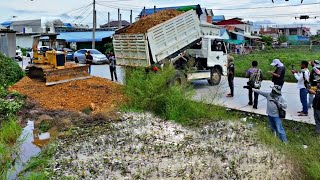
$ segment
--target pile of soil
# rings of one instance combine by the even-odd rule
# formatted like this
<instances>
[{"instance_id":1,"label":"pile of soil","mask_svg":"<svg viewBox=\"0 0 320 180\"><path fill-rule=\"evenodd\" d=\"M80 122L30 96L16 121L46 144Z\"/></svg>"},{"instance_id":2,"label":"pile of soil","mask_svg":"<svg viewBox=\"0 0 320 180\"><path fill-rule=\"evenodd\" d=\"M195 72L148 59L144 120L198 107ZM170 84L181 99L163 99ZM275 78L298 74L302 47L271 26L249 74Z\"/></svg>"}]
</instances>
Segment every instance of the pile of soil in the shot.
<instances>
[{"instance_id":1,"label":"pile of soil","mask_svg":"<svg viewBox=\"0 0 320 180\"><path fill-rule=\"evenodd\" d=\"M52 86L46 86L44 82L43 82L25 77L8 89L11 91L17 91L31 99L37 103L43 108L49 110L58 110L77 111L91 110L97 112L109 112L113 110L119 106L124 100L124 96L121 90L122 86L102 78L94 77L84 80L78 80Z\"/></svg>"},{"instance_id":2,"label":"pile of soil","mask_svg":"<svg viewBox=\"0 0 320 180\"><path fill-rule=\"evenodd\" d=\"M168 20L173 18L183 13L184 12L182 12L175 10L163 10L151 15L144 17L127 28L123 33L131 34L146 33L148 29L149 29Z\"/></svg>"}]
</instances>

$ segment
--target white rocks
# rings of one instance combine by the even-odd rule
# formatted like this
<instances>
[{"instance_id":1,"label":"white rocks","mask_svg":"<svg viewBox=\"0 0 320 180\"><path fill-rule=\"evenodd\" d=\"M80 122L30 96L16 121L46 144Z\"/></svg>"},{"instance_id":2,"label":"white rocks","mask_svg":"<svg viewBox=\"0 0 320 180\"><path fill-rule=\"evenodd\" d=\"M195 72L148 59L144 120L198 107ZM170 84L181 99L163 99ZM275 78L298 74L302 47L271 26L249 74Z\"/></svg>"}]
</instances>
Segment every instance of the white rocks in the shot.
<instances>
[{"instance_id":1,"label":"white rocks","mask_svg":"<svg viewBox=\"0 0 320 180\"><path fill-rule=\"evenodd\" d=\"M211 124L200 128L190 129L175 123L157 118L149 114L127 113L122 115L122 122L114 123L110 126L106 128L102 128L93 133L83 130L89 134L83 135L82 130L75 130L79 133L75 137L65 141L59 140L59 150L56 155L55 162L55 178L58 179L62 176L68 175L77 179L175 179L180 178L195 179L272 179L277 178L284 179L290 177L291 172L290 165L281 157L278 154L255 142L252 131L243 124L236 122L214 122Z\"/></svg>"}]
</instances>

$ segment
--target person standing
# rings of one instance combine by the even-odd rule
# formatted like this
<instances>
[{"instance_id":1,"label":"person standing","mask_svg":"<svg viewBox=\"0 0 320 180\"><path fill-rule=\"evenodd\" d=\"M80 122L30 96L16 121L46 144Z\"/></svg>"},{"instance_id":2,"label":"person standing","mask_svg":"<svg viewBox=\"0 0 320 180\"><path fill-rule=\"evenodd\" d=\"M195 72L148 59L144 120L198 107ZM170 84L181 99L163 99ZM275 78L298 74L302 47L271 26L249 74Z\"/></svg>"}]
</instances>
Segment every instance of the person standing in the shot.
<instances>
[{"instance_id":1,"label":"person standing","mask_svg":"<svg viewBox=\"0 0 320 180\"><path fill-rule=\"evenodd\" d=\"M262 80L263 80L263 74L261 70L256 66L258 66L258 62L257 61L253 61L252 64L252 68L248 69L246 73L246 77L250 79L249 80L247 83L248 86L244 87L247 88L248 88L249 92L248 91L249 101L248 105L253 105L253 108L256 109L257 109L258 105L258 98L259 94L258 93L254 93L254 99L252 98L253 94L252 88L259 89L260 89Z\"/></svg>"},{"instance_id":2,"label":"person standing","mask_svg":"<svg viewBox=\"0 0 320 180\"><path fill-rule=\"evenodd\" d=\"M117 77L116 68L116 60L114 55L113 52L110 52L109 57L110 64L109 65L111 77L112 81L114 81L114 77L116 81L118 81Z\"/></svg>"},{"instance_id":3,"label":"person standing","mask_svg":"<svg viewBox=\"0 0 320 180\"><path fill-rule=\"evenodd\" d=\"M230 90L230 94L227 94L227 97L233 97L234 95L234 57L233 57L229 55L228 56L228 63L227 72L228 82Z\"/></svg>"},{"instance_id":4,"label":"person standing","mask_svg":"<svg viewBox=\"0 0 320 180\"><path fill-rule=\"evenodd\" d=\"M313 100L314 116L315 121L316 125L316 132L319 136L320 134L320 85L318 82L317 87L315 90L313 89L309 91L309 93L315 95L314 99Z\"/></svg>"},{"instance_id":5,"label":"person standing","mask_svg":"<svg viewBox=\"0 0 320 180\"><path fill-rule=\"evenodd\" d=\"M88 67L88 71L91 76L91 66L93 62L93 57L90 52L89 49L86 53L85 60L86 64L90 65Z\"/></svg>"},{"instance_id":6,"label":"person standing","mask_svg":"<svg viewBox=\"0 0 320 180\"><path fill-rule=\"evenodd\" d=\"M320 78L319 74L320 62L317 60L315 60L310 62L311 66L313 67L311 73L310 71L310 76L309 81L312 89L317 89L317 86L319 79L320 81L319 76ZM315 95L313 93L309 93L308 109L309 107L310 109L313 103L313 100Z\"/></svg>"},{"instance_id":7,"label":"person standing","mask_svg":"<svg viewBox=\"0 0 320 180\"><path fill-rule=\"evenodd\" d=\"M269 122L272 132L276 132L277 135L279 139L283 142L287 142L287 139L285 131L283 127L281 117L280 119L279 110L280 108L285 109L287 108L287 105L281 94L281 86L275 85L272 88L272 89L271 93L263 92L259 90L255 89L253 89L254 92L266 97L267 101L267 110L266 112L268 116Z\"/></svg>"},{"instance_id":8,"label":"person standing","mask_svg":"<svg viewBox=\"0 0 320 180\"><path fill-rule=\"evenodd\" d=\"M307 100L308 90L305 83L309 81L310 74L308 68L308 62L306 61L302 61L300 67L301 65L301 71L299 72L296 70L292 70L292 72L297 81L297 86L300 92L300 99L302 106L302 111L299 111L298 113L299 115L297 116L308 116L308 104Z\"/></svg>"},{"instance_id":9,"label":"person standing","mask_svg":"<svg viewBox=\"0 0 320 180\"><path fill-rule=\"evenodd\" d=\"M284 83L285 71L286 70L284 65L283 64L279 59L274 59L272 63L271 62L271 66L277 67L275 68L277 69L273 72L271 71L267 71L272 75L272 83L273 81L274 85L276 85L280 86L282 88Z\"/></svg>"}]
</instances>

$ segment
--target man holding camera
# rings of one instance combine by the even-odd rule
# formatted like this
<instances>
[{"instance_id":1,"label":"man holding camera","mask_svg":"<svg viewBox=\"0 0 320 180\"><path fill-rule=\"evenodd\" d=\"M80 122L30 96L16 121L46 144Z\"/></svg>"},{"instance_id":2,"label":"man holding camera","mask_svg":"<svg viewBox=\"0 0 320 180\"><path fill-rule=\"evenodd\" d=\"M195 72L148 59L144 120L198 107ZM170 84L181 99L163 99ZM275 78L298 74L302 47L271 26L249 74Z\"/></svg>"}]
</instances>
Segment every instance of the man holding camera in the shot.
<instances>
[{"instance_id":1,"label":"man holding camera","mask_svg":"<svg viewBox=\"0 0 320 180\"><path fill-rule=\"evenodd\" d=\"M298 113L299 115L297 116L308 116L308 102L307 100L309 85L310 87L309 82L310 73L308 69L308 61L302 61L301 64L301 71L299 72L293 68L292 71L291 71L294 76L298 82L297 81L297 86L300 92L300 100L303 107L301 112L300 110Z\"/></svg>"},{"instance_id":2,"label":"man holding camera","mask_svg":"<svg viewBox=\"0 0 320 180\"><path fill-rule=\"evenodd\" d=\"M285 71L285 67L282 62L278 59L274 59L272 63L271 62L271 66L277 67L275 68L277 69L273 72L274 71L268 71L272 76L272 83L273 81L274 85L276 85L280 86L282 88L284 83Z\"/></svg>"},{"instance_id":3,"label":"man holding camera","mask_svg":"<svg viewBox=\"0 0 320 180\"><path fill-rule=\"evenodd\" d=\"M252 68L248 69L246 73L246 77L250 79L249 80L247 83L247 84L248 85L243 87L246 88L249 90L248 94L249 98L249 102L248 105L253 105L253 108L256 109L257 109L258 103L258 98L259 94L255 92L254 93L254 100L252 101L253 90L251 89L260 89L262 80L263 80L263 76L262 72L258 67L257 69L258 63L257 61L253 61L252 64Z\"/></svg>"}]
</instances>

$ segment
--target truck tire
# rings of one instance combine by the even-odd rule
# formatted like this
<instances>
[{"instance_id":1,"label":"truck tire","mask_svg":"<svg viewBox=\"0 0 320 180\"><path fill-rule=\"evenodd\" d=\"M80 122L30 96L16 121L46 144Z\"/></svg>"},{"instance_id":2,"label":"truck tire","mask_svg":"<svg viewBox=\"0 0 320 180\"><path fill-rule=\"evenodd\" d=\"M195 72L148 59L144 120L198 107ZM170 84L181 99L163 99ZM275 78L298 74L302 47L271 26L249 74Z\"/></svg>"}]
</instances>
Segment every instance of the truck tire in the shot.
<instances>
[{"instance_id":1,"label":"truck tire","mask_svg":"<svg viewBox=\"0 0 320 180\"><path fill-rule=\"evenodd\" d=\"M210 78L208 80L209 85L214 86L219 84L221 80L221 72L216 68L214 68L210 70Z\"/></svg>"},{"instance_id":2,"label":"truck tire","mask_svg":"<svg viewBox=\"0 0 320 180\"><path fill-rule=\"evenodd\" d=\"M187 82L187 77L186 79L185 73L184 73L181 71L176 71L173 78L171 82L171 85L182 86L186 86Z\"/></svg>"}]
</instances>

